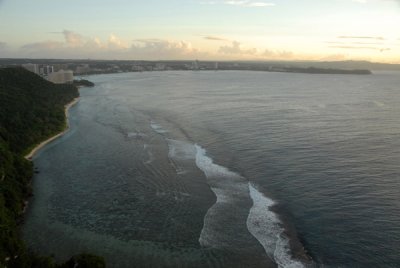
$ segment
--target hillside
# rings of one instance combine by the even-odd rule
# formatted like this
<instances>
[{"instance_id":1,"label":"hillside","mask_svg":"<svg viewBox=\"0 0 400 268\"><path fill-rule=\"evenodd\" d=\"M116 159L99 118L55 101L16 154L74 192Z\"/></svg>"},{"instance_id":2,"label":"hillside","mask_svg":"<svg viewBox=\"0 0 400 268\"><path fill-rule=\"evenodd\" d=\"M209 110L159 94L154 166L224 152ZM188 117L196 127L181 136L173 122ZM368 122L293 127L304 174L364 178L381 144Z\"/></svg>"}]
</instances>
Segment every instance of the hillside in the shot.
<instances>
[{"instance_id":1,"label":"hillside","mask_svg":"<svg viewBox=\"0 0 400 268\"><path fill-rule=\"evenodd\" d=\"M0 204L0 267L55 267L51 258L34 256L28 252L18 234L18 222L21 220L25 201L31 193L30 183L33 173L33 164L24 158L25 154L37 144L64 129L66 125L66 119L64 113L64 105L80 95L74 85L55 85L22 68L6 68L0 70ZM102 260L92 256L81 255L81 259L85 261L92 258L101 264ZM78 257L70 260L69 264L73 263Z\"/></svg>"}]
</instances>

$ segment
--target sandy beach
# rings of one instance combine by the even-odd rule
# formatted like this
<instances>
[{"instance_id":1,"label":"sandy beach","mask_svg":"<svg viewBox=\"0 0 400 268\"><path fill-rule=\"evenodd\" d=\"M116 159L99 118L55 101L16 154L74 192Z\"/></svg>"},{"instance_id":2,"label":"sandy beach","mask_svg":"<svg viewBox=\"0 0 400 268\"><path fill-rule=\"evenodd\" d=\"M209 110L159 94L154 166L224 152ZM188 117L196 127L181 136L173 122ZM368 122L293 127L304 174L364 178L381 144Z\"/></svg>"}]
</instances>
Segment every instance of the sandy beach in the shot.
<instances>
[{"instance_id":1,"label":"sandy beach","mask_svg":"<svg viewBox=\"0 0 400 268\"><path fill-rule=\"evenodd\" d=\"M60 137L64 135L69 129L69 118L68 113L69 109L79 101L79 96L72 101L66 105L65 106L65 110L64 110L67 122L67 125L65 129L61 132L53 136L37 145L35 148L33 148L31 152L25 156L26 159L31 160L32 160L32 157L43 147L47 144Z\"/></svg>"}]
</instances>

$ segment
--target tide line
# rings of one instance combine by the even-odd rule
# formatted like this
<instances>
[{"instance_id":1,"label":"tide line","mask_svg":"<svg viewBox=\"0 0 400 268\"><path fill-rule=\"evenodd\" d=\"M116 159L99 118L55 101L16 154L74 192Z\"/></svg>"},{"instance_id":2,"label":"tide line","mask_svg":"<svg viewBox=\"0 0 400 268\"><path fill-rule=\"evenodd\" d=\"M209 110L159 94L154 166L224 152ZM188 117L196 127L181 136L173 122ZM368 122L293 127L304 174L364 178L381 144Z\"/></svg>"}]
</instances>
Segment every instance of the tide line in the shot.
<instances>
[{"instance_id":1,"label":"tide line","mask_svg":"<svg viewBox=\"0 0 400 268\"><path fill-rule=\"evenodd\" d=\"M69 131L70 126L69 123L69 109L77 103L79 102L80 98L81 97L78 97L74 99L64 107L64 111L67 123L66 128L61 132L53 136L42 142L36 146L26 155L25 156L26 159L31 161L34 155L42 148L46 145L58 138L62 136Z\"/></svg>"}]
</instances>

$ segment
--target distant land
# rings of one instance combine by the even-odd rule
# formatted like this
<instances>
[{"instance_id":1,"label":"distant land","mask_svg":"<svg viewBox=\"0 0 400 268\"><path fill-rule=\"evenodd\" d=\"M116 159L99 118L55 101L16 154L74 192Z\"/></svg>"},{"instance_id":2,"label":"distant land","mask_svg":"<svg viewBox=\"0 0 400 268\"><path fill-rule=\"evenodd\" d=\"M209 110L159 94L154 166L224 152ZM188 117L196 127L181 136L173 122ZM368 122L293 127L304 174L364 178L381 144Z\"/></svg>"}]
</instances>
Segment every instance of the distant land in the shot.
<instances>
[{"instance_id":1,"label":"distant land","mask_svg":"<svg viewBox=\"0 0 400 268\"><path fill-rule=\"evenodd\" d=\"M400 71L400 64L377 63L365 61L326 61L322 62L318 61L200 61L196 60L190 61L153 61L131 60L116 60L66 59L0 59L0 67L11 67L29 63L33 64L48 65L54 66L56 70L72 70L76 76L82 75L112 73L127 72L158 71L173 70L241 70L258 71L281 72L300 73L323 74L370 74L374 71L380 71L384 70L391 71Z\"/></svg>"},{"instance_id":2,"label":"distant land","mask_svg":"<svg viewBox=\"0 0 400 268\"><path fill-rule=\"evenodd\" d=\"M81 80L75 80L73 81L73 85L75 85L77 87L94 87L94 83L90 81L83 79L79 79Z\"/></svg>"}]
</instances>

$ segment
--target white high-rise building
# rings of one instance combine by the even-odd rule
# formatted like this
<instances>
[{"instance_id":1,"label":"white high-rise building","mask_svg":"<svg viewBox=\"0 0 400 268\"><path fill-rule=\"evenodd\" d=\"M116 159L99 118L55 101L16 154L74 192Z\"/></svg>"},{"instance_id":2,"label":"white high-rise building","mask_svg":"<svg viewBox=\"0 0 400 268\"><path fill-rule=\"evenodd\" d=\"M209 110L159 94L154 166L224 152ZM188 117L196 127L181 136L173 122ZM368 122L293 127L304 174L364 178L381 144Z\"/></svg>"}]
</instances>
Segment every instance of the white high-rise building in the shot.
<instances>
[{"instance_id":1,"label":"white high-rise building","mask_svg":"<svg viewBox=\"0 0 400 268\"><path fill-rule=\"evenodd\" d=\"M50 73L46 78L47 80L56 84L72 83L74 79L73 72L74 71L68 70L58 70L60 71Z\"/></svg>"},{"instance_id":2,"label":"white high-rise building","mask_svg":"<svg viewBox=\"0 0 400 268\"><path fill-rule=\"evenodd\" d=\"M44 75L48 75L54 72L54 68L53 66L45 65L47 66L43 66L43 73L40 74Z\"/></svg>"},{"instance_id":3,"label":"white high-rise building","mask_svg":"<svg viewBox=\"0 0 400 268\"><path fill-rule=\"evenodd\" d=\"M22 64L22 67L29 71L33 72L34 73L39 74L39 65L37 64L27 63L29 64Z\"/></svg>"}]
</instances>

